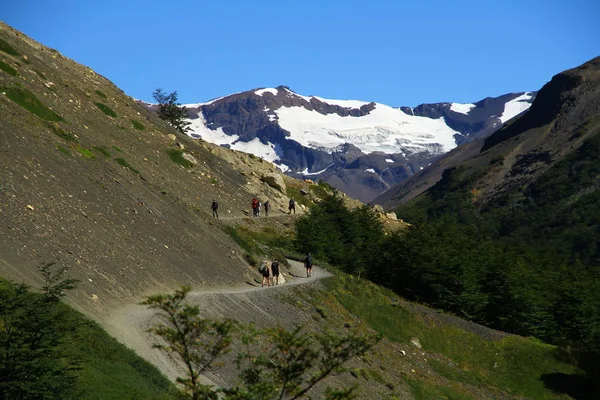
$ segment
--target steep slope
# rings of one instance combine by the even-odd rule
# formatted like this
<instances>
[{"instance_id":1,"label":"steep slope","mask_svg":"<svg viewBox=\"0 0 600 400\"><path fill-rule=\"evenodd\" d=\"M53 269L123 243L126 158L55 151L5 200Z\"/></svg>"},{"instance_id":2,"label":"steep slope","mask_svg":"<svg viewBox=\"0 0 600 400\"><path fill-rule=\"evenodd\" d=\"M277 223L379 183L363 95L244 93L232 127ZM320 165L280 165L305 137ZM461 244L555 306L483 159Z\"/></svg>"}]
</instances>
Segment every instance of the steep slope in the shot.
<instances>
[{"instance_id":1,"label":"steep slope","mask_svg":"<svg viewBox=\"0 0 600 400\"><path fill-rule=\"evenodd\" d=\"M572 342L591 351L599 352L597 327L600 316L598 261L600 257L600 163L600 56L576 68L557 74L539 93L530 111L480 143L481 149L477 154L444 170L440 181L423 193L397 208L398 216L416 225L404 245L415 239L430 254L438 254L428 260L416 250L402 262L413 267L420 262L427 264L427 272L436 287L452 292L458 300L440 305L473 316L481 312L478 305L487 304L484 313L472 319L491 324L495 328L525 335L533 335L552 343ZM439 295L434 288L428 301L437 304L452 299L452 295ZM457 266L457 270L437 281L450 268L446 258ZM450 289L455 276L463 277L456 289ZM487 300L476 300L478 295Z\"/></svg>"},{"instance_id":2,"label":"steep slope","mask_svg":"<svg viewBox=\"0 0 600 400\"><path fill-rule=\"evenodd\" d=\"M212 199L219 200L221 214L243 218L251 197L259 196L283 207L288 198L259 181L260 173L274 171L273 165L182 136L175 137L172 130L103 77L2 24L0 32L0 276L39 286L42 280L36 269L40 264L58 259L80 283L68 300L79 309L100 319L115 306L149 292L171 288L186 283L196 286L227 285L245 280L255 272L242 259L241 250L209 215Z\"/></svg>"},{"instance_id":3,"label":"steep slope","mask_svg":"<svg viewBox=\"0 0 600 400\"><path fill-rule=\"evenodd\" d=\"M489 137L480 139L466 146L457 149L436 161L431 167L374 200L374 203L383 204L385 209L392 209L422 193L441 179L443 170L463 164L470 169L486 169L485 176L479 180L478 196L490 197L521 188L534 181L550 167L580 147L584 140L595 133L598 125L598 58L580 66L557 75L539 91L529 111L517 118Z\"/></svg>"},{"instance_id":4,"label":"steep slope","mask_svg":"<svg viewBox=\"0 0 600 400\"><path fill-rule=\"evenodd\" d=\"M283 85L276 88L255 89L219 98L203 103L187 105L192 124L191 136L224 146L251 153L277 164L281 170L295 177L301 176L322 179L348 194L363 201L368 201L428 165L433 158L450 150L460 144L485 136L496 130L505 122L528 108L536 93L519 93L484 99L474 104L444 103L421 105L413 109L408 107L395 108L379 103L348 100L334 100L297 94ZM140 103L151 109L151 104Z\"/></svg>"}]
</instances>

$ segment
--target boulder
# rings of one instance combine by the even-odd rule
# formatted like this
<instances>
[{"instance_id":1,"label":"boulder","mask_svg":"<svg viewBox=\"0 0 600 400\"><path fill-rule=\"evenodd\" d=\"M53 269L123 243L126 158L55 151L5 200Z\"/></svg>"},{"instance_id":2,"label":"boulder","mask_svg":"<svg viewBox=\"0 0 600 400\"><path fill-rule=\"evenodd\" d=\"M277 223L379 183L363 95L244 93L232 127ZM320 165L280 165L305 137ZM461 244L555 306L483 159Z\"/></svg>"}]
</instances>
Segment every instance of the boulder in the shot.
<instances>
[{"instance_id":1,"label":"boulder","mask_svg":"<svg viewBox=\"0 0 600 400\"><path fill-rule=\"evenodd\" d=\"M175 134L168 134L168 138L172 140L173 141L175 141L177 138Z\"/></svg>"},{"instance_id":2,"label":"boulder","mask_svg":"<svg viewBox=\"0 0 600 400\"><path fill-rule=\"evenodd\" d=\"M280 174L276 173L270 173L262 175L261 180L262 181L266 183L270 186L278 190L283 193L287 192L286 191L286 186L282 176Z\"/></svg>"},{"instance_id":3,"label":"boulder","mask_svg":"<svg viewBox=\"0 0 600 400\"><path fill-rule=\"evenodd\" d=\"M397 220L397 216L396 216L395 212L389 212L391 213L386 213L387 220L388 219L393 220Z\"/></svg>"},{"instance_id":4,"label":"boulder","mask_svg":"<svg viewBox=\"0 0 600 400\"><path fill-rule=\"evenodd\" d=\"M384 214L385 212L382 206L378 204L373 206L374 210L379 214Z\"/></svg>"},{"instance_id":5,"label":"boulder","mask_svg":"<svg viewBox=\"0 0 600 400\"><path fill-rule=\"evenodd\" d=\"M195 158L195 157L188 153L183 153L182 156L186 161L190 162L194 166L198 164L198 162Z\"/></svg>"}]
</instances>

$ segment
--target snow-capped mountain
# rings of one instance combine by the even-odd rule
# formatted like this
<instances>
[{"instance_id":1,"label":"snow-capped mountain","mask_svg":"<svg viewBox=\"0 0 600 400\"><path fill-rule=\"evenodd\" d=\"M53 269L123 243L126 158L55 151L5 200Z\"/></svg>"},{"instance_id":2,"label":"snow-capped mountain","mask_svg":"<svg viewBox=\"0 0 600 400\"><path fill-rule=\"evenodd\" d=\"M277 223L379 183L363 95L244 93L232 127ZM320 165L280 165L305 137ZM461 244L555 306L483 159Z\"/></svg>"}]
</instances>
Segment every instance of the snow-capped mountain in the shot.
<instances>
[{"instance_id":1,"label":"snow-capped mountain","mask_svg":"<svg viewBox=\"0 0 600 400\"><path fill-rule=\"evenodd\" d=\"M219 98L205 103L187 104L192 130L190 136L256 155L274 163L284 172L292 176L322 179L352 196L364 201L369 201L386 190L429 164L433 158L477 137L491 134L505 122L527 109L535 96L534 92L510 94L495 98L488 98L473 104L446 103L424 104L414 108L403 107L397 108L378 103L349 100L333 100L297 94L283 85L276 88L256 89Z\"/></svg>"}]
</instances>

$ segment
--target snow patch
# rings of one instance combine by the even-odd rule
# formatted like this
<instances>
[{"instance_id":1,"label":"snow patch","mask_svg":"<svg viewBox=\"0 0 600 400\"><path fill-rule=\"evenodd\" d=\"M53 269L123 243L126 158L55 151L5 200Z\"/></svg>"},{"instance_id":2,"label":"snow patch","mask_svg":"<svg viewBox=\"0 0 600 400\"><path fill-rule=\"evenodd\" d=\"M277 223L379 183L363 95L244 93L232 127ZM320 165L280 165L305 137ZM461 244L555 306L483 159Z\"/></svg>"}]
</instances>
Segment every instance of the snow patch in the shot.
<instances>
[{"instance_id":1,"label":"snow patch","mask_svg":"<svg viewBox=\"0 0 600 400\"><path fill-rule=\"evenodd\" d=\"M280 169L282 173L284 173L290 170L290 167L284 164L275 164L276 167Z\"/></svg>"},{"instance_id":2,"label":"snow patch","mask_svg":"<svg viewBox=\"0 0 600 400\"><path fill-rule=\"evenodd\" d=\"M371 173L376 174L376 171L372 168L367 168L369 169L365 169L364 172L368 172Z\"/></svg>"},{"instance_id":3,"label":"snow patch","mask_svg":"<svg viewBox=\"0 0 600 400\"><path fill-rule=\"evenodd\" d=\"M265 89L261 89L254 92L256 95L261 96L266 93L270 93L274 95L275 96L277 96L278 92L278 89L272 88L263 88Z\"/></svg>"},{"instance_id":4,"label":"snow patch","mask_svg":"<svg viewBox=\"0 0 600 400\"><path fill-rule=\"evenodd\" d=\"M504 107L504 113L499 117L502 123L504 123L523 112L529 109L531 105L528 101L533 97L531 93L527 92L506 103Z\"/></svg>"},{"instance_id":5,"label":"snow patch","mask_svg":"<svg viewBox=\"0 0 600 400\"><path fill-rule=\"evenodd\" d=\"M199 137L208 142L219 145L229 145L238 140L240 138L236 135L227 135L221 127L215 130L211 129L206 126L206 121L201 111L200 113L199 111L197 119L189 120L191 131L188 132L188 135L195 138Z\"/></svg>"},{"instance_id":6,"label":"snow patch","mask_svg":"<svg viewBox=\"0 0 600 400\"><path fill-rule=\"evenodd\" d=\"M435 154L446 152L457 146L453 135L460 133L447 126L443 118L435 119L424 117L408 115L399 109L376 103L374 108L369 114L358 117L349 116L343 117L337 114L323 114L300 107L282 107L274 111L278 117L280 127L290 132L289 140L293 140L306 147L322 149L330 153L334 151L336 147L346 143L353 144L366 154L376 151L392 154L401 153L404 149L413 152L421 152L425 151Z\"/></svg>"},{"instance_id":7,"label":"snow patch","mask_svg":"<svg viewBox=\"0 0 600 400\"><path fill-rule=\"evenodd\" d=\"M273 162L280 160L280 158L277 153L275 149L275 145L268 141L267 144L262 143L259 138L255 137L252 141L249 142L237 141L230 146L232 149L245 152L250 153L267 161Z\"/></svg>"},{"instance_id":8,"label":"snow patch","mask_svg":"<svg viewBox=\"0 0 600 400\"><path fill-rule=\"evenodd\" d=\"M472 109L476 107L476 105L471 103L467 104L455 103L451 103L451 105L450 110L459 113L467 115L471 110Z\"/></svg>"},{"instance_id":9,"label":"snow patch","mask_svg":"<svg viewBox=\"0 0 600 400\"><path fill-rule=\"evenodd\" d=\"M325 168L325 169L315 172L308 172L308 168L305 168L305 170L297 172L297 174L301 174L307 176L311 176L318 175L324 172L332 166L334 165L333 162L332 164Z\"/></svg>"},{"instance_id":10,"label":"snow patch","mask_svg":"<svg viewBox=\"0 0 600 400\"><path fill-rule=\"evenodd\" d=\"M394 160L390 159L386 159L384 160L388 163L394 163Z\"/></svg>"}]
</instances>

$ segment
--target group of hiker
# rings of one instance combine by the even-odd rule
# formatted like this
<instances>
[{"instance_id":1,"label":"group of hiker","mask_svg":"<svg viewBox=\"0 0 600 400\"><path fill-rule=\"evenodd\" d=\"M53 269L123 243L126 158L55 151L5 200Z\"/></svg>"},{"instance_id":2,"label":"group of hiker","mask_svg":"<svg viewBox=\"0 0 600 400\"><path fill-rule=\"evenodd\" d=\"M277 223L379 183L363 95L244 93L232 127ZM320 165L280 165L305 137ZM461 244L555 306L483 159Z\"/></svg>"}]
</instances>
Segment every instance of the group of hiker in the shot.
<instances>
[{"instance_id":1,"label":"group of hiker","mask_svg":"<svg viewBox=\"0 0 600 400\"><path fill-rule=\"evenodd\" d=\"M279 285L280 267L278 260L274 259L269 265L269 261L265 261L265 262L259 270L262 276L262 288L266 283L267 287ZM304 265L307 274L307 278L312 277L312 272L314 261L312 256L309 252L307 256L304 260Z\"/></svg>"},{"instance_id":2,"label":"group of hiker","mask_svg":"<svg viewBox=\"0 0 600 400\"><path fill-rule=\"evenodd\" d=\"M257 198L252 198L251 202L252 212L252 217L259 217L262 209L264 209L264 214L267 218L271 207L268 200L263 203ZM213 218L219 219L218 211L219 205L217 201L213 200L211 207L212 213ZM288 205L289 214L296 213L295 202L294 198L290 198Z\"/></svg>"},{"instance_id":3,"label":"group of hiker","mask_svg":"<svg viewBox=\"0 0 600 400\"><path fill-rule=\"evenodd\" d=\"M270 204L268 200L264 203L262 203L259 199L255 198L252 198L251 204L252 208L252 216L255 217L259 217L261 212L261 209L264 208L264 213L267 218L270 208Z\"/></svg>"}]
</instances>

